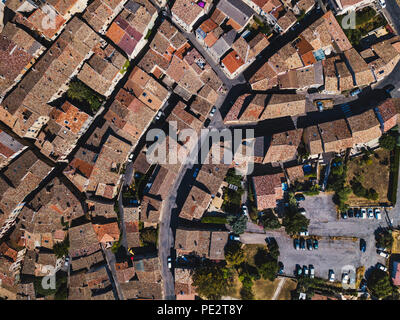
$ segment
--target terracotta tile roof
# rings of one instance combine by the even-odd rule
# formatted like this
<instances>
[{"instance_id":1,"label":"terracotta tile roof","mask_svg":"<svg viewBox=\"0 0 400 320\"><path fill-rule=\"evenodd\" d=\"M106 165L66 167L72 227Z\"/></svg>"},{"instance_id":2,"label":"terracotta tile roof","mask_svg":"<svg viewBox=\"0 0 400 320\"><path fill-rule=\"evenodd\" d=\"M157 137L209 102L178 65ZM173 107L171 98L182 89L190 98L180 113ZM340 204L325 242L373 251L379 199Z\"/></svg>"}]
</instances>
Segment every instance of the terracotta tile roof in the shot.
<instances>
[{"instance_id":1,"label":"terracotta tile roof","mask_svg":"<svg viewBox=\"0 0 400 320\"><path fill-rule=\"evenodd\" d=\"M94 231L96 232L98 240L103 243L110 242L118 241L119 239L120 233L119 229L118 224L117 222L111 222L113 223L101 224L102 225L97 224L93 224Z\"/></svg>"},{"instance_id":2,"label":"terracotta tile roof","mask_svg":"<svg viewBox=\"0 0 400 320\"><path fill-rule=\"evenodd\" d=\"M328 11L328 12L324 14L323 18L325 19L328 30L332 38L338 46L341 51L345 51L350 49L353 47L352 46L333 14L332 11Z\"/></svg>"},{"instance_id":3,"label":"terracotta tile roof","mask_svg":"<svg viewBox=\"0 0 400 320\"><path fill-rule=\"evenodd\" d=\"M292 130L281 133L275 134L273 136L269 147L264 159L263 163L278 162L284 162L292 160L296 157L298 147L302 139L303 129L298 129L296 130Z\"/></svg>"},{"instance_id":4,"label":"terracotta tile roof","mask_svg":"<svg viewBox=\"0 0 400 320\"><path fill-rule=\"evenodd\" d=\"M334 120L334 121L318 124L319 131L323 142L324 152L339 152L344 150L353 146L353 141L351 133L349 129L345 120L343 119Z\"/></svg>"},{"instance_id":5,"label":"terracotta tile roof","mask_svg":"<svg viewBox=\"0 0 400 320\"><path fill-rule=\"evenodd\" d=\"M253 176L253 182L255 190L257 205L258 210L263 210L269 208L275 208L278 200L283 198L282 182L283 176L282 172L278 174L267 175L261 176Z\"/></svg>"},{"instance_id":6,"label":"terracotta tile roof","mask_svg":"<svg viewBox=\"0 0 400 320\"><path fill-rule=\"evenodd\" d=\"M221 63L226 67L231 74L232 74L244 64L244 63L243 59L239 56L237 52L233 50L234 51L232 51L222 59Z\"/></svg>"}]
</instances>

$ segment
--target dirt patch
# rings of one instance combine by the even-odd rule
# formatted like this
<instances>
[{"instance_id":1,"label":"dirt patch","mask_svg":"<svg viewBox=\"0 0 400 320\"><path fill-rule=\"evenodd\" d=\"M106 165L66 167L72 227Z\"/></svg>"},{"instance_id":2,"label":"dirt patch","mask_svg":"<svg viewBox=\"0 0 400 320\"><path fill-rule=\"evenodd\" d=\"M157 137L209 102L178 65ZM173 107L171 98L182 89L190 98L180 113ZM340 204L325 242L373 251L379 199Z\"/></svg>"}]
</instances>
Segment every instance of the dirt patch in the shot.
<instances>
[{"instance_id":1,"label":"dirt patch","mask_svg":"<svg viewBox=\"0 0 400 320\"><path fill-rule=\"evenodd\" d=\"M379 196L378 200L371 200L357 196L352 193L349 196L347 203L351 206L360 206L377 205L381 203L389 203L388 197L388 193L390 169L389 160L390 162L390 153L388 150L380 149L375 152L375 155L370 156L370 162L366 163L362 161L361 157L353 158L348 164L347 182L349 183L353 178L357 178L361 183L364 188L368 189L372 188L375 189Z\"/></svg>"},{"instance_id":2,"label":"dirt patch","mask_svg":"<svg viewBox=\"0 0 400 320\"><path fill-rule=\"evenodd\" d=\"M272 281L261 279L254 282L253 289L255 300L271 300L279 284L280 280L281 279L276 279Z\"/></svg>"},{"instance_id":3,"label":"dirt patch","mask_svg":"<svg viewBox=\"0 0 400 320\"><path fill-rule=\"evenodd\" d=\"M392 251L391 249L392 254L400 254L400 232L396 230L394 230L393 232L392 230L392 235L394 242L393 240Z\"/></svg>"},{"instance_id":4,"label":"dirt patch","mask_svg":"<svg viewBox=\"0 0 400 320\"><path fill-rule=\"evenodd\" d=\"M240 292L240 290L242 286L240 281L238 277L238 273L236 271L232 271L234 272L232 286L227 294L227 296L238 299L241 299Z\"/></svg>"},{"instance_id":5,"label":"dirt patch","mask_svg":"<svg viewBox=\"0 0 400 320\"><path fill-rule=\"evenodd\" d=\"M267 246L265 245L253 244L246 244L243 248L243 249L245 253L245 261L251 265L255 266L254 256L256 255L259 249L267 249Z\"/></svg>"},{"instance_id":6,"label":"dirt patch","mask_svg":"<svg viewBox=\"0 0 400 320\"><path fill-rule=\"evenodd\" d=\"M277 299L278 300L291 300L291 291L295 290L297 286L297 280L288 278L285 282Z\"/></svg>"}]
</instances>

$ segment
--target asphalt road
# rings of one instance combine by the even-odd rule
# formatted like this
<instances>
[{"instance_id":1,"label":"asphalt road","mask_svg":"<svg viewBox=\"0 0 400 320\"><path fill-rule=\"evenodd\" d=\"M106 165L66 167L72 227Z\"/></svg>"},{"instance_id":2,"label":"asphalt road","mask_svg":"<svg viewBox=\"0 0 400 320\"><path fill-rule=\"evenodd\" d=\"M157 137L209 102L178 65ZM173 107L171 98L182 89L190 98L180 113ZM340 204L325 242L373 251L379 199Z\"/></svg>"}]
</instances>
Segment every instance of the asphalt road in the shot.
<instances>
[{"instance_id":1,"label":"asphalt road","mask_svg":"<svg viewBox=\"0 0 400 320\"><path fill-rule=\"evenodd\" d=\"M387 18L388 16L391 23L394 27L397 34L400 34L400 8L396 2L396 0L386 0L386 8L382 9L383 10Z\"/></svg>"}]
</instances>

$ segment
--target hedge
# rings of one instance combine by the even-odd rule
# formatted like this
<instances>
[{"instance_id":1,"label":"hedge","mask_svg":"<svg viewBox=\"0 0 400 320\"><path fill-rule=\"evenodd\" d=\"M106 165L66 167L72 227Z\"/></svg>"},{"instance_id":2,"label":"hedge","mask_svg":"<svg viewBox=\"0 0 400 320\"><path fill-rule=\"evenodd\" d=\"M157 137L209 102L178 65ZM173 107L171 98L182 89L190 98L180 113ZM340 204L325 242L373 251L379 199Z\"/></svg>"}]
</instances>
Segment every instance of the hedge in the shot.
<instances>
[{"instance_id":1,"label":"hedge","mask_svg":"<svg viewBox=\"0 0 400 320\"><path fill-rule=\"evenodd\" d=\"M211 216L207 217L203 217L201 220L202 223L207 223L222 224L226 224L227 222L226 217L216 217Z\"/></svg>"},{"instance_id":2,"label":"hedge","mask_svg":"<svg viewBox=\"0 0 400 320\"><path fill-rule=\"evenodd\" d=\"M395 206L397 199L398 178L399 174L399 169L400 151L400 147L398 146L397 145L394 151L393 161L391 165L391 180L390 201L391 201L393 206Z\"/></svg>"}]
</instances>

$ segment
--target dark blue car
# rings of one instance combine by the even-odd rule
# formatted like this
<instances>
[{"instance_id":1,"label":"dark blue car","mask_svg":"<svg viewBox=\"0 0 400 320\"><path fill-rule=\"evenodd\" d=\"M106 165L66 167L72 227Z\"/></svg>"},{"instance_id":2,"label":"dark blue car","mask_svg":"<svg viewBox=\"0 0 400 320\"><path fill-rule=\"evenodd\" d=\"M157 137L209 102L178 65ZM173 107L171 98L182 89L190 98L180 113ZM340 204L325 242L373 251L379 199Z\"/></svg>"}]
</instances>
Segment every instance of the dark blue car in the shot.
<instances>
[{"instance_id":1,"label":"dark blue car","mask_svg":"<svg viewBox=\"0 0 400 320\"><path fill-rule=\"evenodd\" d=\"M360 250L363 252L367 251L366 250L366 243L364 239L360 239Z\"/></svg>"}]
</instances>

